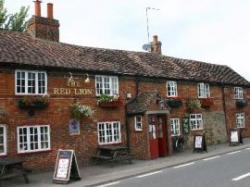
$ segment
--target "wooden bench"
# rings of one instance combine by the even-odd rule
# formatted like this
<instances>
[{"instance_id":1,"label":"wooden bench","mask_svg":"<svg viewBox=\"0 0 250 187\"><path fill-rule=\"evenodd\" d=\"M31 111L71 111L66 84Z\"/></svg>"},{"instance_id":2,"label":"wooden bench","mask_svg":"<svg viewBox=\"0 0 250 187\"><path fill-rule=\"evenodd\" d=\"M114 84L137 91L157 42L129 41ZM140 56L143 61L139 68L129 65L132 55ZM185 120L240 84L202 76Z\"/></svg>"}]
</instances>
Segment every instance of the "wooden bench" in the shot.
<instances>
[{"instance_id":1,"label":"wooden bench","mask_svg":"<svg viewBox=\"0 0 250 187\"><path fill-rule=\"evenodd\" d=\"M29 183L29 181L28 176L27 176L30 171L23 168L23 160L19 160L15 159L16 160L7 159L3 159L5 160L0 160L0 183L3 180L14 178L21 176L23 176L25 181L25 183Z\"/></svg>"},{"instance_id":2,"label":"wooden bench","mask_svg":"<svg viewBox=\"0 0 250 187\"><path fill-rule=\"evenodd\" d=\"M132 156L130 155L127 147L119 146L102 146L104 147L99 147L97 150L97 154L92 157L96 162L96 163L101 161L102 162L110 162L114 163L120 161L128 161L131 165L132 161Z\"/></svg>"}]
</instances>

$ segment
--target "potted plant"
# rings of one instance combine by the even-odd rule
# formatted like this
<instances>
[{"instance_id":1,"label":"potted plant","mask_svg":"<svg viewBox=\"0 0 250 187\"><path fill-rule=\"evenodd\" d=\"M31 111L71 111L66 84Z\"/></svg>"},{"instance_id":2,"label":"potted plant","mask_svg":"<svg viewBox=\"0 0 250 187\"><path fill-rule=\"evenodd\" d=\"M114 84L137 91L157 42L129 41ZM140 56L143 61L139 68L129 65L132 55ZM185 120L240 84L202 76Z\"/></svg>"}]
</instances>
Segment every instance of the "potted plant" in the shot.
<instances>
[{"instance_id":1,"label":"potted plant","mask_svg":"<svg viewBox=\"0 0 250 187\"><path fill-rule=\"evenodd\" d=\"M195 110L199 110L201 108L201 104L199 100L197 99L188 99L187 102L187 108L189 112L193 112Z\"/></svg>"},{"instance_id":2,"label":"potted plant","mask_svg":"<svg viewBox=\"0 0 250 187\"><path fill-rule=\"evenodd\" d=\"M202 108L209 109L214 103L214 102L213 98L204 98L200 99L201 106Z\"/></svg>"},{"instance_id":3,"label":"potted plant","mask_svg":"<svg viewBox=\"0 0 250 187\"><path fill-rule=\"evenodd\" d=\"M172 98L168 98L167 101L167 105L172 108L178 108L182 106L182 99L179 97L170 97Z\"/></svg>"},{"instance_id":4,"label":"potted plant","mask_svg":"<svg viewBox=\"0 0 250 187\"><path fill-rule=\"evenodd\" d=\"M91 108L92 107L86 106L88 105L83 105L78 102L77 102L73 104L72 103L71 110L71 114L74 119L81 121L84 117L88 117L92 116L94 112Z\"/></svg>"},{"instance_id":5,"label":"potted plant","mask_svg":"<svg viewBox=\"0 0 250 187\"><path fill-rule=\"evenodd\" d=\"M110 96L103 94L98 98L97 102L98 106L103 107L112 108L119 107L122 103L119 97L120 96L115 95L117 96Z\"/></svg>"},{"instance_id":6,"label":"potted plant","mask_svg":"<svg viewBox=\"0 0 250 187\"><path fill-rule=\"evenodd\" d=\"M236 100L235 102L237 107L239 108L243 108L243 107L247 106L247 101L243 99L239 99L241 100Z\"/></svg>"},{"instance_id":7,"label":"potted plant","mask_svg":"<svg viewBox=\"0 0 250 187\"><path fill-rule=\"evenodd\" d=\"M18 106L19 108L24 110L28 110L29 115L34 115L34 110L39 110L47 108L49 104L49 96L47 95L43 96L26 96L18 100Z\"/></svg>"}]
</instances>

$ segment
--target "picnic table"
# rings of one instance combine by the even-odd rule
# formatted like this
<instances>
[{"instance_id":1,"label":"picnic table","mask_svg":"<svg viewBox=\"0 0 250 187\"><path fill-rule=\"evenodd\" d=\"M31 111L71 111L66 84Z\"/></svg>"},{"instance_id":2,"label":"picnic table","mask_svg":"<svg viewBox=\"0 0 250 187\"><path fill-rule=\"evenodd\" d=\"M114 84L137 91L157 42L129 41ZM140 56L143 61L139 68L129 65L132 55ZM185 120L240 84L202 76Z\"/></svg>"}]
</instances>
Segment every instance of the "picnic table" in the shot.
<instances>
[{"instance_id":1,"label":"picnic table","mask_svg":"<svg viewBox=\"0 0 250 187\"><path fill-rule=\"evenodd\" d=\"M4 160L0 160L0 183L3 180L13 178L20 176L23 176L26 183L29 183L29 180L27 176L28 170L25 170L23 166L23 162L25 161L18 159L2 159Z\"/></svg>"},{"instance_id":2,"label":"picnic table","mask_svg":"<svg viewBox=\"0 0 250 187\"><path fill-rule=\"evenodd\" d=\"M97 152L95 156L91 157L95 160L98 161L105 161L114 163L115 162L127 160L131 165L132 161L132 157L129 153L128 147L122 146L102 146L97 148Z\"/></svg>"}]
</instances>

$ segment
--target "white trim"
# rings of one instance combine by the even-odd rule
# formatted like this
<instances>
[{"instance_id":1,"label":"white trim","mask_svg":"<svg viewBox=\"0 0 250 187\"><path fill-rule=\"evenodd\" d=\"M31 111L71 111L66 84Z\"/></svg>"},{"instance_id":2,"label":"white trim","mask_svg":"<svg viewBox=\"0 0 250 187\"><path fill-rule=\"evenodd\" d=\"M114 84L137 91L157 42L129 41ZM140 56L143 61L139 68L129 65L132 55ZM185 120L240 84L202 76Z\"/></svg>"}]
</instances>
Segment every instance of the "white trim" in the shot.
<instances>
[{"instance_id":1,"label":"white trim","mask_svg":"<svg viewBox=\"0 0 250 187\"><path fill-rule=\"evenodd\" d=\"M234 99L244 99L244 91L242 87L234 87Z\"/></svg>"},{"instance_id":2,"label":"white trim","mask_svg":"<svg viewBox=\"0 0 250 187\"><path fill-rule=\"evenodd\" d=\"M167 96L170 97L177 97L178 95L178 90L177 83L178 82L174 81L169 80L169 82L168 80L166 84L167 90ZM170 87L174 89L174 91L169 90L168 87L169 89L169 85L170 83ZM169 93L170 91L170 95Z\"/></svg>"},{"instance_id":3,"label":"white trim","mask_svg":"<svg viewBox=\"0 0 250 187\"><path fill-rule=\"evenodd\" d=\"M135 116L134 117L134 123L135 131L142 131L143 129L142 115L137 115ZM141 128L139 128L137 127L137 123L140 123L141 124ZM139 122L137 121L137 117L140 117L141 121Z\"/></svg>"},{"instance_id":4,"label":"white trim","mask_svg":"<svg viewBox=\"0 0 250 187\"><path fill-rule=\"evenodd\" d=\"M206 98L210 97L210 85L207 83L206 83L200 82L202 83L198 83L197 86L197 92L198 98Z\"/></svg>"},{"instance_id":5,"label":"white trim","mask_svg":"<svg viewBox=\"0 0 250 187\"><path fill-rule=\"evenodd\" d=\"M7 130L6 125L2 124L0 124L0 127L4 128L3 129L3 142L4 140L3 144L4 148L4 152L2 153L0 153L0 157L1 156L7 155Z\"/></svg>"},{"instance_id":6,"label":"white trim","mask_svg":"<svg viewBox=\"0 0 250 187\"><path fill-rule=\"evenodd\" d=\"M103 94L111 96L119 95L119 80L118 76L114 76L100 75L96 75L95 78L95 84L96 96L99 96L102 95L97 92L97 78L99 77L101 80L102 87L99 89L103 91ZM109 83L109 88L110 94L105 94L104 91L105 90L104 83L104 79L107 78L109 79L108 85ZM116 92L118 93L114 93L114 90L112 82L113 78L115 80L117 84L117 89L116 87L115 92Z\"/></svg>"},{"instance_id":7,"label":"white trim","mask_svg":"<svg viewBox=\"0 0 250 187\"><path fill-rule=\"evenodd\" d=\"M189 119L189 123L190 129L191 131L202 130L204 129L203 120L202 114L200 113L196 114L190 114ZM191 121L194 121L195 123L196 128L193 128L192 130L191 125ZM201 123L199 128L197 128L197 122L200 121ZM191 116L194 116L196 118L192 118L191 120ZM198 117L197 119L198 115L202 116L199 118Z\"/></svg>"},{"instance_id":8,"label":"white trim","mask_svg":"<svg viewBox=\"0 0 250 187\"><path fill-rule=\"evenodd\" d=\"M97 132L98 144L101 145L116 144L121 143L121 125L120 121L107 121L103 122L98 122L97 125ZM103 124L104 124L104 136L105 142L100 142L99 127L99 125ZM107 129L107 125L110 124L111 124L112 137L112 141L110 142L106 142L108 141L107 138L107 133L106 135ZM114 124L118 124L118 129L116 130L120 131L118 133L119 137L117 141L114 140Z\"/></svg>"},{"instance_id":9,"label":"white trim","mask_svg":"<svg viewBox=\"0 0 250 187\"><path fill-rule=\"evenodd\" d=\"M235 117L236 115L236 128L240 128L238 129L243 128L245 128L245 113L243 112L239 113L236 113ZM239 123L239 127L238 125Z\"/></svg>"},{"instance_id":10,"label":"white trim","mask_svg":"<svg viewBox=\"0 0 250 187\"><path fill-rule=\"evenodd\" d=\"M20 153L27 153L38 152L51 150L51 136L50 125L33 125L31 126L19 126L16 128L17 132L17 152ZM37 128L38 140L38 149L32 150L31 151L30 144L30 128ZM28 146L27 150L20 150L20 142L19 129L23 129L26 128L27 130L27 146ZM48 133L47 131L48 139L48 148L44 149L41 148L41 138L40 140L41 134L41 127L47 127Z\"/></svg>"},{"instance_id":11,"label":"white trim","mask_svg":"<svg viewBox=\"0 0 250 187\"><path fill-rule=\"evenodd\" d=\"M181 135L180 121L180 119L178 118L170 118L170 124L171 136L177 136ZM175 128L176 130L176 125L178 125L178 129L179 133L177 134L172 134L172 120L174 122L178 121L178 124L174 123L173 125Z\"/></svg>"},{"instance_id":12,"label":"white trim","mask_svg":"<svg viewBox=\"0 0 250 187\"><path fill-rule=\"evenodd\" d=\"M15 72L15 95L47 95L47 91L48 89L47 87L48 83L48 79L47 72L45 71L32 70L28 70L16 69ZM25 92L23 93L17 93L17 72L24 72L25 74ZM35 73L35 93L28 93L28 73ZM44 76L45 80L45 88L44 93L38 93L38 73L44 73L45 77Z\"/></svg>"}]
</instances>

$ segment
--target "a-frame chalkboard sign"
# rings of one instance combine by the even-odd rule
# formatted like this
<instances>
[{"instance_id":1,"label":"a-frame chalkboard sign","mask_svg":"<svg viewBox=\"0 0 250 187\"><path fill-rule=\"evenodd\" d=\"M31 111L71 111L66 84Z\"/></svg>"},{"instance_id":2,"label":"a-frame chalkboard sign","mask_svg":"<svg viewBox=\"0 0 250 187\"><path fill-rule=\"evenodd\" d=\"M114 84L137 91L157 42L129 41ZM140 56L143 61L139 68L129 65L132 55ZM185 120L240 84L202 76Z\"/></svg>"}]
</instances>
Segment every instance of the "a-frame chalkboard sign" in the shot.
<instances>
[{"instance_id":1,"label":"a-frame chalkboard sign","mask_svg":"<svg viewBox=\"0 0 250 187\"><path fill-rule=\"evenodd\" d=\"M68 183L71 180L79 180L81 179L77 162L74 150L65 150L59 149L57 155L57 156L54 173L53 178L53 182L56 183L64 184Z\"/></svg>"},{"instance_id":2,"label":"a-frame chalkboard sign","mask_svg":"<svg viewBox=\"0 0 250 187\"><path fill-rule=\"evenodd\" d=\"M194 140L193 151L196 152L201 152L206 151L207 153L207 147L205 138L204 134L202 135L194 135Z\"/></svg>"}]
</instances>

